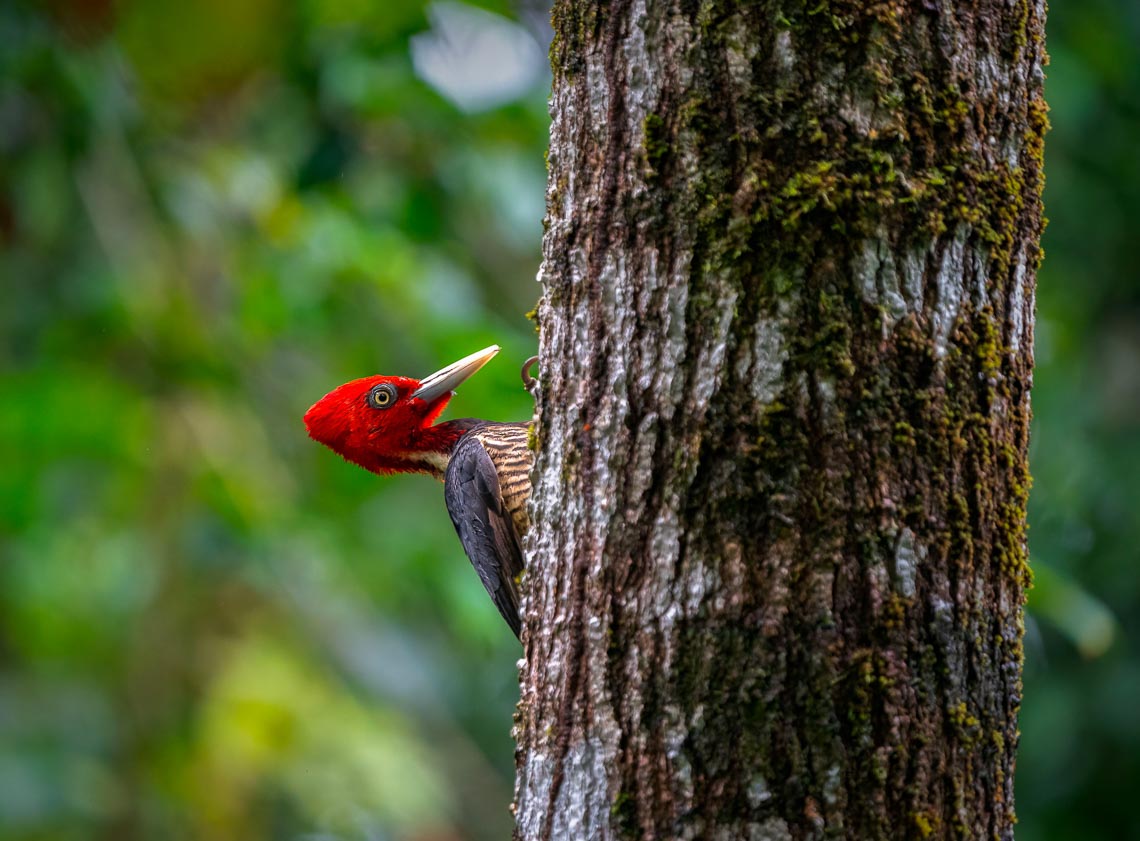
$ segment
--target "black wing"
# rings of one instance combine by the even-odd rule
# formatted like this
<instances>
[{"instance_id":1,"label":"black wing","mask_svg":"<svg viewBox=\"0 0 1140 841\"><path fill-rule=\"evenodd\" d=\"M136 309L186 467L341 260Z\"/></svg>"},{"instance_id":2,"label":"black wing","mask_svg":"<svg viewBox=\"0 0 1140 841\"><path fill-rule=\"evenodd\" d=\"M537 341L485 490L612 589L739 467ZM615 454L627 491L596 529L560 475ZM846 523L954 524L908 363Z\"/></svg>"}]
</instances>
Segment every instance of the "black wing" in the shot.
<instances>
[{"instance_id":1,"label":"black wing","mask_svg":"<svg viewBox=\"0 0 1140 841\"><path fill-rule=\"evenodd\" d=\"M501 614L518 638L521 634L521 622L519 612L519 596L516 579L524 567L519 536L503 502L497 471L486 449L476 435L468 434L461 439L451 456L444 480L446 505L460 540L483 584Z\"/></svg>"}]
</instances>

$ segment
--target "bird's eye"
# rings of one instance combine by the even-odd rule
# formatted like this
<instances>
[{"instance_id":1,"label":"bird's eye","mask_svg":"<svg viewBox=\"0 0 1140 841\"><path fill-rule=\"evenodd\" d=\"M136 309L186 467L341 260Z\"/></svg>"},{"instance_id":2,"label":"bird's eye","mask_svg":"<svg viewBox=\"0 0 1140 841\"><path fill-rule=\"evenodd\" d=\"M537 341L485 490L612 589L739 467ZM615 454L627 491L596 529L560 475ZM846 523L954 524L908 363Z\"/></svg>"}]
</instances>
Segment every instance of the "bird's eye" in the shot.
<instances>
[{"instance_id":1,"label":"bird's eye","mask_svg":"<svg viewBox=\"0 0 1140 841\"><path fill-rule=\"evenodd\" d=\"M386 383L375 386L369 393L368 402L371 407L378 409L382 409L387 408L394 404L397 398L397 390L393 385Z\"/></svg>"}]
</instances>

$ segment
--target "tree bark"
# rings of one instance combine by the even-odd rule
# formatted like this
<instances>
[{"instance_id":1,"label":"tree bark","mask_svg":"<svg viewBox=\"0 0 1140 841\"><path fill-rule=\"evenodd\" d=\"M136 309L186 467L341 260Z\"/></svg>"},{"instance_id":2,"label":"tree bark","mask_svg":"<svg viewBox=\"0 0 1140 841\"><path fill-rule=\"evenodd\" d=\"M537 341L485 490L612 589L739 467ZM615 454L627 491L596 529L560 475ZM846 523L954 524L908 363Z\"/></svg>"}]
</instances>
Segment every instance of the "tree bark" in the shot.
<instances>
[{"instance_id":1,"label":"tree bark","mask_svg":"<svg viewBox=\"0 0 1140 841\"><path fill-rule=\"evenodd\" d=\"M1044 2L1036 0L913 0L732 3L727 0L559 2L555 3L548 203L539 321L541 382L528 557L525 648L518 726L517 838L616 839L1014 838L1013 774L1021 684L1023 598L1030 578L1024 539L1035 273L1040 259Z\"/></svg>"}]
</instances>

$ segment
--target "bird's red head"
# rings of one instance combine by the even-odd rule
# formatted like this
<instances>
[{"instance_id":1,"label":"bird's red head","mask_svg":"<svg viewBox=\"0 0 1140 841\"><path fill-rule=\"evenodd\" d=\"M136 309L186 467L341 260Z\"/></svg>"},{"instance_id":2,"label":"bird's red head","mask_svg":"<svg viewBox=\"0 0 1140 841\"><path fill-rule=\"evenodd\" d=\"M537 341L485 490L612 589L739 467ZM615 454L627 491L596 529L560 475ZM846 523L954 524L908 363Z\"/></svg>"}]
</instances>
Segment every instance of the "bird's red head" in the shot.
<instances>
[{"instance_id":1,"label":"bird's red head","mask_svg":"<svg viewBox=\"0 0 1140 841\"><path fill-rule=\"evenodd\" d=\"M304 418L309 435L346 459L376 473L421 472L442 477L453 446L469 426L462 421L433 425L448 403L455 388L485 365L499 350L499 346L491 346L460 360L421 380L395 376L371 376L345 383L324 396L309 409Z\"/></svg>"}]
</instances>

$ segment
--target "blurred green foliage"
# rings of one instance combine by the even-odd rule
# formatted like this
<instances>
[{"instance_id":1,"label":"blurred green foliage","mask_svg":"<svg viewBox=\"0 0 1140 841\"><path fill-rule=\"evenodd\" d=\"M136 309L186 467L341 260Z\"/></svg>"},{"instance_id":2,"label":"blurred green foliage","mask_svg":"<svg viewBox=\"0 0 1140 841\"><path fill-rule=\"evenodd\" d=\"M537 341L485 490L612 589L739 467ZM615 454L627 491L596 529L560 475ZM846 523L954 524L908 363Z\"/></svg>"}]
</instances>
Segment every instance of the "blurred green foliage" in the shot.
<instances>
[{"instance_id":1,"label":"blurred green foliage","mask_svg":"<svg viewBox=\"0 0 1140 841\"><path fill-rule=\"evenodd\" d=\"M499 359L463 388L450 413L517 421L532 413L517 370L536 345L524 313L534 305L545 186L546 88L542 67L523 96L491 110L467 114L418 78L408 43L434 25L422 3L248 0L61 2L0 6L0 538L0 837L7 839L256 838L501 839L509 836L513 768L510 729L519 648L482 591L451 529L438 484L422 476L381 482L307 440L300 417L325 392L346 379L378 372L420 376L491 342L505 346Z\"/></svg>"},{"instance_id":2,"label":"blurred green foliage","mask_svg":"<svg viewBox=\"0 0 1140 841\"><path fill-rule=\"evenodd\" d=\"M1140 781L1140 234L1140 5L1130 0L1052 0L1048 27L1050 59L1046 87L1053 127L1046 144L1046 258L1039 276L1031 464L1035 481L1030 500L1030 552L1037 580L1030 594L1026 642L1027 661L1017 782L1020 841L1140 839L1140 818L1131 804Z\"/></svg>"},{"instance_id":3,"label":"blurred green foliage","mask_svg":"<svg viewBox=\"0 0 1140 841\"><path fill-rule=\"evenodd\" d=\"M509 420L531 414L516 369L536 343L524 313L534 304L545 184L546 77L526 63L542 51L542 13L507 2L477 5L533 27L531 47L516 40L517 73L492 92L449 91L427 65L478 29L526 30L450 3L284 0L57 0L0 5L0 707L0 839L498 839L509 837L516 644L483 594L449 526L438 485L425 478L375 479L306 440L300 419L309 404L340 381L375 372L421 375L494 341L505 353L463 388L450 413ZM1038 574L1027 625L1027 671L1018 790L1022 840L1140 838L1129 795L1140 782L1138 509L1140 439L1140 11L1128 2L1055 0L1052 10L1047 260L1040 278L1031 548ZM461 49L450 74L464 81Z\"/></svg>"}]
</instances>

